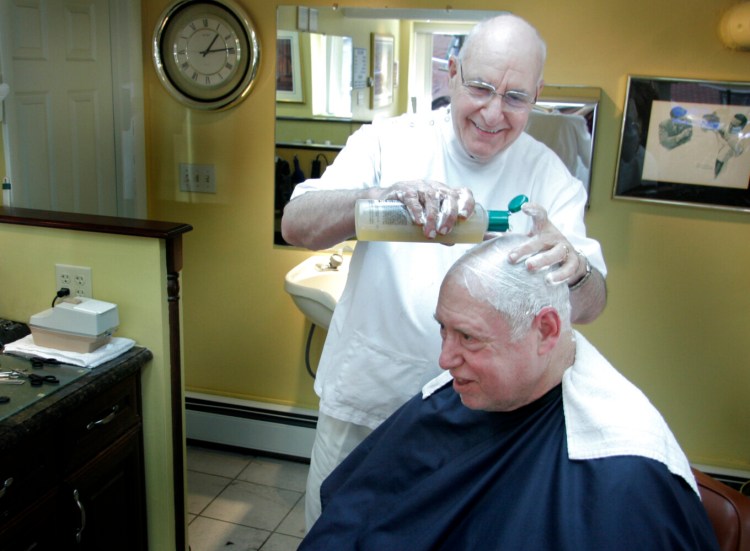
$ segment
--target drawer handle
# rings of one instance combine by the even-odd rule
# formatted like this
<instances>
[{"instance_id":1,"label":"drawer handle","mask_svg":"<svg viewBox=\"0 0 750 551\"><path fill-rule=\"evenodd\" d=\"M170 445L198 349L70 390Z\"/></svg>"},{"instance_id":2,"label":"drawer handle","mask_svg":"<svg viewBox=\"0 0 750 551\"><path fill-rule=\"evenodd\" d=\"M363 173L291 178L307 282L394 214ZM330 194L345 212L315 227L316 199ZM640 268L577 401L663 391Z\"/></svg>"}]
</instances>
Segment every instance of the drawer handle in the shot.
<instances>
[{"instance_id":1,"label":"drawer handle","mask_svg":"<svg viewBox=\"0 0 750 551\"><path fill-rule=\"evenodd\" d=\"M5 480L0 489L0 498L4 497L5 494L7 489L11 486L14 480L11 476Z\"/></svg>"},{"instance_id":2,"label":"drawer handle","mask_svg":"<svg viewBox=\"0 0 750 551\"><path fill-rule=\"evenodd\" d=\"M97 427L105 425L111 422L119 411L119 405L114 405L110 413L103 418L96 421L89 422L85 429L91 430Z\"/></svg>"},{"instance_id":3,"label":"drawer handle","mask_svg":"<svg viewBox=\"0 0 750 551\"><path fill-rule=\"evenodd\" d=\"M76 532L76 543L80 545L81 541L83 532L86 526L86 516L85 509L80 499L79 493L77 489L73 489L73 498L80 511L80 528Z\"/></svg>"}]
</instances>

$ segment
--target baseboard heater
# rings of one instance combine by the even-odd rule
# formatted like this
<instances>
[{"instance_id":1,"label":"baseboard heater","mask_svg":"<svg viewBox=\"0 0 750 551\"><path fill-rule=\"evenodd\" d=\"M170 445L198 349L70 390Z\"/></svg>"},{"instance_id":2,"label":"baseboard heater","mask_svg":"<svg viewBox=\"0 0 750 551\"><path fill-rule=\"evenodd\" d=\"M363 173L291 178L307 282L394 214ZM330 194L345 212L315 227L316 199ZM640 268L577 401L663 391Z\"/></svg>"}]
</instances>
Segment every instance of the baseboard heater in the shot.
<instances>
[{"instance_id":1,"label":"baseboard heater","mask_svg":"<svg viewBox=\"0 0 750 551\"><path fill-rule=\"evenodd\" d=\"M186 408L185 415L186 438L193 442L210 444L279 456L304 460L309 460L312 447L317 419L317 411L197 393L187 392L185 399Z\"/></svg>"}]
</instances>

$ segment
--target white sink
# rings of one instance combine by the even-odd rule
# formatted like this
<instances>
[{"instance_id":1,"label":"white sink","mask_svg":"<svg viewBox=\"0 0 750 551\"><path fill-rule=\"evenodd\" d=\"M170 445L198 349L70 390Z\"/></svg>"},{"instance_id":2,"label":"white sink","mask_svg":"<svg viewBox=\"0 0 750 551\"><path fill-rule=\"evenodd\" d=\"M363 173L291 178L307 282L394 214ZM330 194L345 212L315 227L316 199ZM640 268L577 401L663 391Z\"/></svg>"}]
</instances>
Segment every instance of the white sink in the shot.
<instances>
[{"instance_id":1,"label":"white sink","mask_svg":"<svg viewBox=\"0 0 750 551\"><path fill-rule=\"evenodd\" d=\"M307 259L288 272L285 277L284 287L302 313L314 324L328 331L333 312L344 289L348 273L349 257L338 255L317 255ZM339 259L342 263L337 268L332 268Z\"/></svg>"}]
</instances>

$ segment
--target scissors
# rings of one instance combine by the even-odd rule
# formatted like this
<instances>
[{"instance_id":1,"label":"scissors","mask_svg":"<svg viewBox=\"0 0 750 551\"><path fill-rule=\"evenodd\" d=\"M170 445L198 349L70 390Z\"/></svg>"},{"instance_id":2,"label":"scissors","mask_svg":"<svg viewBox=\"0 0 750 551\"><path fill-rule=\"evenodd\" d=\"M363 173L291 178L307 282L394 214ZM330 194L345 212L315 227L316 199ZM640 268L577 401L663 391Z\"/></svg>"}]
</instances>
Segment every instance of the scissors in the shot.
<instances>
[{"instance_id":1,"label":"scissors","mask_svg":"<svg viewBox=\"0 0 750 551\"><path fill-rule=\"evenodd\" d=\"M30 354L19 352L6 352L7 355L25 359L30 361L33 368L42 368L48 365L63 365L63 362L53 358L45 358L37 356Z\"/></svg>"},{"instance_id":2,"label":"scissors","mask_svg":"<svg viewBox=\"0 0 750 551\"><path fill-rule=\"evenodd\" d=\"M34 358L30 358L31 364L33 368L42 368L46 365L60 365L63 363L56 359L50 358L32 357Z\"/></svg>"},{"instance_id":3,"label":"scissors","mask_svg":"<svg viewBox=\"0 0 750 551\"><path fill-rule=\"evenodd\" d=\"M34 373L26 373L14 370L12 371L8 371L0 372L0 383L7 384L22 384L24 379L28 379L32 387L33 386L40 386L44 383L55 384L59 384L60 382L56 376L50 375L41 375Z\"/></svg>"},{"instance_id":4,"label":"scissors","mask_svg":"<svg viewBox=\"0 0 750 551\"><path fill-rule=\"evenodd\" d=\"M59 384L59 380L56 376L50 375L40 375L35 373L31 373L24 376L30 381L31 386L40 386L44 383L55 384Z\"/></svg>"}]
</instances>

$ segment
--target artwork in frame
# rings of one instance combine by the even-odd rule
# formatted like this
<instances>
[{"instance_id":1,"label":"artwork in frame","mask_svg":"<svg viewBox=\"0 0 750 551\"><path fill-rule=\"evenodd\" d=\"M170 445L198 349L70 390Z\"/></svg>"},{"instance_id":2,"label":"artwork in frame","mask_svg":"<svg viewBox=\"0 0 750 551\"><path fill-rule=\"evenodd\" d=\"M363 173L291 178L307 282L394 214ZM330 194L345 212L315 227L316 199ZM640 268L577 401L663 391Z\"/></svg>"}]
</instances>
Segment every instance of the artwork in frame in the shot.
<instances>
[{"instance_id":1,"label":"artwork in frame","mask_svg":"<svg viewBox=\"0 0 750 551\"><path fill-rule=\"evenodd\" d=\"M299 40L298 33L295 31L277 30L277 55L276 78L276 100L282 102L291 102L304 103L302 87L300 60Z\"/></svg>"},{"instance_id":2,"label":"artwork in frame","mask_svg":"<svg viewBox=\"0 0 750 551\"><path fill-rule=\"evenodd\" d=\"M374 109L391 105L393 101L394 91L394 36L372 33L371 36L371 53L372 81L371 108Z\"/></svg>"},{"instance_id":3,"label":"artwork in frame","mask_svg":"<svg viewBox=\"0 0 750 551\"><path fill-rule=\"evenodd\" d=\"M628 84L613 197L619 199L672 203L694 206L750 211L750 83L630 76Z\"/></svg>"}]
</instances>

